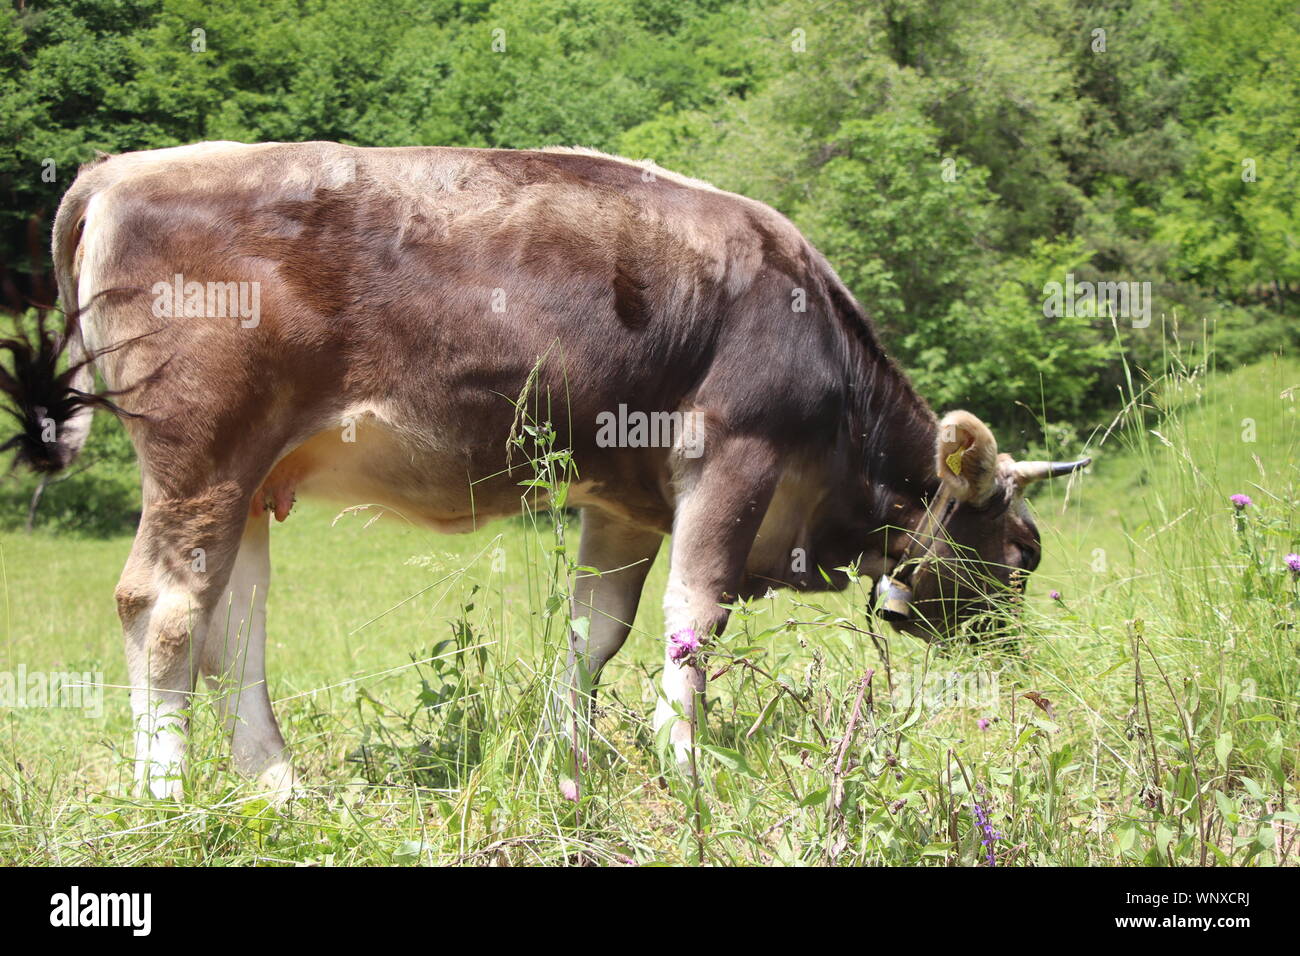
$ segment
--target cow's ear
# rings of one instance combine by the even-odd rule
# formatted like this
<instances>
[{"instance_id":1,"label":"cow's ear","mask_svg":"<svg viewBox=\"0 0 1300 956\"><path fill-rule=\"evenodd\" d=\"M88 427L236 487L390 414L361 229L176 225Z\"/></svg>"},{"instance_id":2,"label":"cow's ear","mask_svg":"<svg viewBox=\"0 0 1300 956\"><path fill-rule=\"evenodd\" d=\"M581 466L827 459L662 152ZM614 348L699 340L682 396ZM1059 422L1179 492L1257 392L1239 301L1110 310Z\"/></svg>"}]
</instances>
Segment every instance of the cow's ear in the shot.
<instances>
[{"instance_id":1,"label":"cow's ear","mask_svg":"<svg viewBox=\"0 0 1300 956\"><path fill-rule=\"evenodd\" d=\"M936 455L938 475L953 496L958 500L979 506L987 501L997 484L997 448L996 441L987 426L973 414L965 411L952 411L940 421Z\"/></svg>"}]
</instances>

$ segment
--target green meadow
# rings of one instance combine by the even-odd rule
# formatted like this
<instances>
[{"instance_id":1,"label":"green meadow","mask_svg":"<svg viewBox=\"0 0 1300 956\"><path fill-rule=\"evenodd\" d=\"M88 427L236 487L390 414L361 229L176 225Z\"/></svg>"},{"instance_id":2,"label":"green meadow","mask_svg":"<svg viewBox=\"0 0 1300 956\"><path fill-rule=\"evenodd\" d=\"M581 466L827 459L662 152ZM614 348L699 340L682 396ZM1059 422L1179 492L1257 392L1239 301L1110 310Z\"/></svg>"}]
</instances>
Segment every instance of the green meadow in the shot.
<instances>
[{"instance_id":1,"label":"green meadow","mask_svg":"<svg viewBox=\"0 0 1300 956\"><path fill-rule=\"evenodd\" d=\"M1275 358L1225 374L1175 365L1158 380L1134 375L1087 445L1095 464L1069 482L1046 483L1032 500L1045 548L1016 626L984 642L937 647L877 629L869 613L870 580L837 595L773 595L737 608L727 634L710 647L709 709L700 732L695 781L672 769L649 726L661 657L664 554L651 574L631 639L605 673L578 804L562 799L556 781L572 772L565 744L549 732L543 714L564 650L578 519L528 511L465 536L443 537L386 513L303 502L273 531L267 672L281 725L295 753L303 792L277 807L231 770L207 693L195 697L186 800L147 800L132 792L125 666L112 594L131 536L9 531L0 534L1 672L90 674L99 687L77 708L59 699L0 707L0 861L6 864L175 865L524 864L1293 865L1300 854L1297 743L1299 577L1285 570L1284 555L1300 550L1300 361ZM1239 512L1228 498L1240 492L1253 503Z\"/></svg>"}]
</instances>

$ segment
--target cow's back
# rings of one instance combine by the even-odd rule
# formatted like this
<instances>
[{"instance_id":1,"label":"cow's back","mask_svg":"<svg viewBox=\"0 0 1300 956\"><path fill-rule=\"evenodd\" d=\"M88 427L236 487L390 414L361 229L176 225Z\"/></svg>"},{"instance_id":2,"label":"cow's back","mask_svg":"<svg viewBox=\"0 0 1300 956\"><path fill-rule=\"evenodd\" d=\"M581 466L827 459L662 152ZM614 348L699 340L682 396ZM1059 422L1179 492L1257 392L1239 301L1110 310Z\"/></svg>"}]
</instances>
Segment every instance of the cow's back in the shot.
<instances>
[{"instance_id":1,"label":"cow's back","mask_svg":"<svg viewBox=\"0 0 1300 956\"><path fill-rule=\"evenodd\" d=\"M522 151L443 148L358 148L329 143L261 144L212 143L111 157L84 170L64 201L60 219L87 222L75 259L83 308L94 293L114 288L113 308L90 308L84 318L88 342L96 351L132 343L99 359L111 386L127 387L166 365L158 386L184 396L213 439L256 426L290 447L359 408L419 431L416 441L443 450L464 476L497 472L518 396L531 374L567 444L590 455L597 415L618 407L671 411L702 402L739 427L778 428L806 439L844 399L835 335L825 305L827 283L839 282L788 221L762 204L646 166L582 151ZM260 291L258 319L158 316L152 289L173 282L253 285ZM203 395L235 392L242 401L205 401Z\"/></svg>"}]
</instances>

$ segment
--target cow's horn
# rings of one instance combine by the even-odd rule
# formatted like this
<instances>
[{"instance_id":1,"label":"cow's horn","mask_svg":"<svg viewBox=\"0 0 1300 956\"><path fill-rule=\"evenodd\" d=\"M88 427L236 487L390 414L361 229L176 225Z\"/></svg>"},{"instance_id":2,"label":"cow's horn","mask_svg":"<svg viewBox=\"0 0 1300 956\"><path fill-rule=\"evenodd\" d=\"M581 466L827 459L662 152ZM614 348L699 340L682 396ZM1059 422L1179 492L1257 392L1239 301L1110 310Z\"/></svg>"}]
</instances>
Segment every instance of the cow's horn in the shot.
<instances>
[{"instance_id":1,"label":"cow's horn","mask_svg":"<svg viewBox=\"0 0 1300 956\"><path fill-rule=\"evenodd\" d=\"M1012 464L1013 473L1017 481L1023 485L1042 480L1066 475L1089 465L1093 461L1089 456L1079 460L1071 462L1027 461L1017 461Z\"/></svg>"}]
</instances>

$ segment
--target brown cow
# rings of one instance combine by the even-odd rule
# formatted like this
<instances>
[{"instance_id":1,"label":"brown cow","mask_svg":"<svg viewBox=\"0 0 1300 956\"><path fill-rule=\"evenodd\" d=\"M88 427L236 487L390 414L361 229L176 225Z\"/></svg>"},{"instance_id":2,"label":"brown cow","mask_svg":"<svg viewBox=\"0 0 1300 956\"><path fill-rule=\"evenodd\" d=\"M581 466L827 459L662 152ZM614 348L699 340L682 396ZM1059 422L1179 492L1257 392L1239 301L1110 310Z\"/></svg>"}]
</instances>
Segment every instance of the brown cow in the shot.
<instances>
[{"instance_id":1,"label":"brown cow","mask_svg":"<svg viewBox=\"0 0 1300 956\"><path fill-rule=\"evenodd\" d=\"M869 320L828 264L789 221L763 204L645 165L579 150L365 149L332 144L206 144L116 156L84 168L60 205L54 232L54 261L64 308L77 319L65 341L75 366L57 381L48 361L5 383L24 421L19 456L46 470L67 464L88 432L89 355L119 404L142 467L144 515L115 596L125 633L136 721L138 778L156 794L178 793L186 701L200 673L221 682L237 766L280 793L293 785L288 752L271 710L263 666L270 513L283 520L298 493L384 505L439 530L462 531L519 509L521 466L506 453L525 387L553 410L558 446L572 449L578 475L568 503L583 509L580 564L606 572L579 577L573 616L589 618L586 636L575 637L568 682L596 675L626 639L647 571L665 535L673 535L664 615L667 635L720 633L729 616L721 604L774 587L845 587L845 565L882 580L885 614L900 628L927 636L953 634L959 622L991 607L1038 563L1039 536L1020 495L1025 482L1078 466L1011 462L978 418L958 411L939 422L882 348ZM657 716L685 760L703 672L669 643Z\"/></svg>"}]
</instances>

